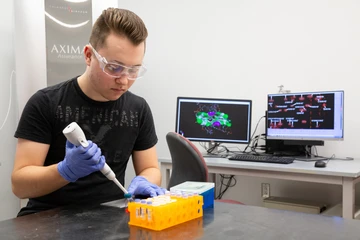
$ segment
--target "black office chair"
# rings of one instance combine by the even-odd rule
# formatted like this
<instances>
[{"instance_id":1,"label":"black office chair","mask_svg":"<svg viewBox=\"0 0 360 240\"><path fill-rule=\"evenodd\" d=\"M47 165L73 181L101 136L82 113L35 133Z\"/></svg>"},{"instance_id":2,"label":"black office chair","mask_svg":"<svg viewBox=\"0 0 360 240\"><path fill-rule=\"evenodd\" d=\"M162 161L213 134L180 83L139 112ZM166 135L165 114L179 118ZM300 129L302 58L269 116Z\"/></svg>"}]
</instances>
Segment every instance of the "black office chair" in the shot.
<instances>
[{"instance_id":1,"label":"black office chair","mask_svg":"<svg viewBox=\"0 0 360 240\"><path fill-rule=\"evenodd\" d=\"M202 155L194 144L181 135L174 132L169 132L166 136L166 138L172 161L172 171L169 183L167 187L169 189L174 186L187 181L208 182L208 170L205 162Z\"/></svg>"},{"instance_id":2,"label":"black office chair","mask_svg":"<svg viewBox=\"0 0 360 240\"><path fill-rule=\"evenodd\" d=\"M186 138L179 134L174 132L169 132L166 136L166 138L172 161L172 171L169 183L167 187L169 189L174 186L187 181L208 182L208 169L205 161L201 153L196 146L192 143ZM238 204L244 204L240 202L235 200L220 199L215 201L224 202Z\"/></svg>"}]
</instances>

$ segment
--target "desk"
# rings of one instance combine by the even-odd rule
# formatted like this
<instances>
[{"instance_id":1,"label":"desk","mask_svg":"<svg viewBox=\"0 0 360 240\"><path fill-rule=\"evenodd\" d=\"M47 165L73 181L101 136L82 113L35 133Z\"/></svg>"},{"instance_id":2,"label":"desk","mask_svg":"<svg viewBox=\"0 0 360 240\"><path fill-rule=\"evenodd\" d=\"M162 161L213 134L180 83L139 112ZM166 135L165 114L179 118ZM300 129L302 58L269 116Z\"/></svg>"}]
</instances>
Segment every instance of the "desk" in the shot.
<instances>
[{"instance_id":1,"label":"desk","mask_svg":"<svg viewBox=\"0 0 360 240\"><path fill-rule=\"evenodd\" d=\"M355 200L355 184L360 181L360 159L356 159L352 161L330 160L328 163L326 168L315 168L313 162L296 161L290 164L277 164L250 162L238 161L231 161L225 158L205 158L209 173L236 175L278 179L300 181L322 183L329 184L342 185L342 203L343 207L342 214L344 218L350 219L354 218ZM170 176L170 171L172 167L171 159L159 159L162 175L167 186Z\"/></svg>"},{"instance_id":2,"label":"desk","mask_svg":"<svg viewBox=\"0 0 360 240\"><path fill-rule=\"evenodd\" d=\"M201 239L213 240L224 239L266 239L270 240L289 239L295 240L314 239L327 239L360 239L360 224L358 220L345 219L338 217L332 217L271 209L259 207L215 202L214 208L206 209L203 217L157 232L135 227L129 227L128 223L129 219L123 208L117 207L116 204L106 205L83 206L52 210L3 221L0 222L0 239L13 240L25 239L48 240L64 239L62 240L105 239L155 240L160 239L184 240Z\"/></svg>"}]
</instances>

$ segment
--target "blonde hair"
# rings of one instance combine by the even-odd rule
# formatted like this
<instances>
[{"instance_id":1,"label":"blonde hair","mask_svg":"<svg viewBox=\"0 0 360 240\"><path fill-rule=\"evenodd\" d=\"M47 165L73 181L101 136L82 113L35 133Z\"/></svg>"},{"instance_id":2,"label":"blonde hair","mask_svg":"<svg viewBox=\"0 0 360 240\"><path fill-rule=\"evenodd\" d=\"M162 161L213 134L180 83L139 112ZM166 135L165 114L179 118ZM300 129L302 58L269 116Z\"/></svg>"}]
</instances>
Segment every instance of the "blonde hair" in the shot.
<instances>
[{"instance_id":1,"label":"blonde hair","mask_svg":"<svg viewBox=\"0 0 360 240\"><path fill-rule=\"evenodd\" d=\"M96 49L106 46L106 39L112 32L120 36L125 37L128 39L136 46L143 42L145 43L148 33L145 25L141 18L134 13L130 11L125 9L113 8L109 8L104 10L94 24L92 30L89 41L92 46Z\"/></svg>"}]
</instances>

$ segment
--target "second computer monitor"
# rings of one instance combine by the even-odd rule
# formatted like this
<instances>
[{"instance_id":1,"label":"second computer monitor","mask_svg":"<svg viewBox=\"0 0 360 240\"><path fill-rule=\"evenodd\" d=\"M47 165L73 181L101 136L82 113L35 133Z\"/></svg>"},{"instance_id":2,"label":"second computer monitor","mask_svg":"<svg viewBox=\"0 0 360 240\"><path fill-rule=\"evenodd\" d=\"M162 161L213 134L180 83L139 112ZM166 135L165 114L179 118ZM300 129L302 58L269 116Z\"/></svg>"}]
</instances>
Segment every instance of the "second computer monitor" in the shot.
<instances>
[{"instance_id":1,"label":"second computer monitor","mask_svg":"<svg viewBox=\"0 0 360 240\"><path fill-rule=\"evenodd\" d=\"M268 99L267 118L268 122L267 127L267 139L273 139L304 140L343 140L344 136L344 91L340 90L338 91L325 91L311 92L293 93L269 94Z\"/></svg>"},{"instance_id":2,"label":"second computer monitor","mask_svg":"<svg viewBox=\"0 0 360 240\"><path fill-rule=\"evenodd\" d=\"M232 143L241 143L246 144L250 142L251 122L251 116L252 100L226 99L199 98L183 97L178 97L177 100L176 125L176 132L182 135L192 141Z\"/></svg>"}]
</instances>

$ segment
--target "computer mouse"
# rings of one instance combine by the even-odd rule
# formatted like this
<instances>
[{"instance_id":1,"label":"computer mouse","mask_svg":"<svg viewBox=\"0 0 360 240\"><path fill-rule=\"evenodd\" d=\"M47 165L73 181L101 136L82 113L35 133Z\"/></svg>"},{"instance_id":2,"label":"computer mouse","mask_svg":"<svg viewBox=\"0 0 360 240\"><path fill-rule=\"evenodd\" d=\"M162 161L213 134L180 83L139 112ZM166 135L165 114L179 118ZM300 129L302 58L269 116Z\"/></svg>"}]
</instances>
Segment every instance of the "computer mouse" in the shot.
<instances>
[{"instance_id":1,"label":"computer mouse","mask_svg":"<svg viewBox=\"0 0 360 240\"><path fill-rule=\"evenodd\" d=\"M316 161L314 166L317 167L322 168L326 167L326 162L322 160L317 160L319 161Z\"/></svg>"}]
</instances>

